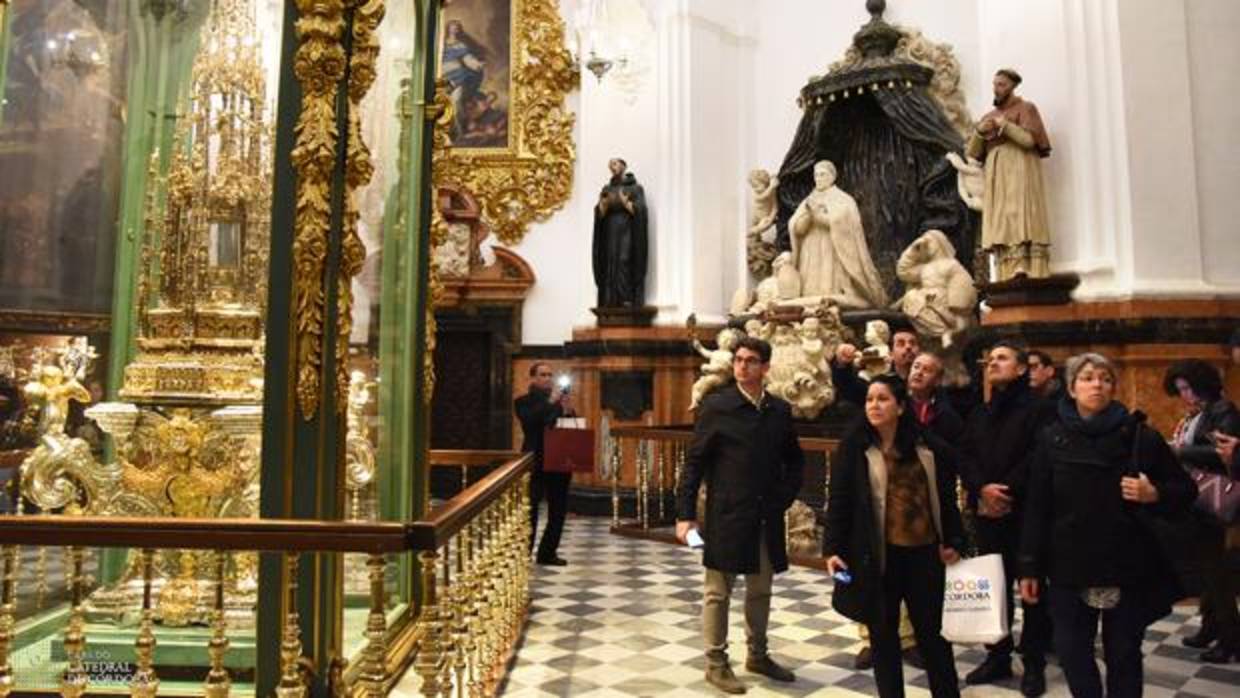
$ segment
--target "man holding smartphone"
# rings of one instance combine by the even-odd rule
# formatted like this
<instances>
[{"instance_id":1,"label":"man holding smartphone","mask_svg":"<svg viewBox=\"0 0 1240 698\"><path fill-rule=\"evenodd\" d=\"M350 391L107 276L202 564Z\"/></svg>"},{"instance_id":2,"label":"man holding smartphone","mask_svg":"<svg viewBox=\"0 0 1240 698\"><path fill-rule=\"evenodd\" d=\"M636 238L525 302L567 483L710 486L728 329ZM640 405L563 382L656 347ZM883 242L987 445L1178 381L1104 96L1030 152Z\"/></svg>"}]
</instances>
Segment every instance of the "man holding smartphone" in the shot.
<instances>
[{"instance_id":1,"label":"man holding smartphone","mask_svg":"<svg viewBox=\"0 0 1240 698\"><path fill-rule=\"evenodd\" d=\"M541 501L545 497L548 503L548 522L539 546L536 561L543 565L564 566L568 562L556 554L567 514L567 501L571 480L571 472L545 472L543 468L544 444L544 431L555 424L558 418L573 415L572 403L566 386L553 386L554 371L549 363L537 362L528 370L531 380L528 392L514 401L515 410L523 431L522 452L533 452L535 457L530 483L531 550L537 535L538 512Z\"/></svg>"},{"instance_id":2,"label":"man holding smartphone","mask_svg":"<svg viewBox=\"0 0 1240 698\"><path fill-rule=\"evenodd\" d=\"M767 634L773 574L788 569L785 541L785 511L791 506L803 482L804 458L793 427L789 404L764 392L764 380L770 368L771 347L766 341L746 336L737 343L732 361L735 384L722 386L702 399L677 496L677 538L684 544L696 530L696 507L699 484L707 483L705 522L702 530L704 575L703 630L707 661L706 680L724 692L738 694L748 690L730 668L726 651L729 602L736 575L745 575L745 620L748 644L747 671L785 682L796 680L792 672L773 661L768 653Z\"/></svg>"}]
</instances>

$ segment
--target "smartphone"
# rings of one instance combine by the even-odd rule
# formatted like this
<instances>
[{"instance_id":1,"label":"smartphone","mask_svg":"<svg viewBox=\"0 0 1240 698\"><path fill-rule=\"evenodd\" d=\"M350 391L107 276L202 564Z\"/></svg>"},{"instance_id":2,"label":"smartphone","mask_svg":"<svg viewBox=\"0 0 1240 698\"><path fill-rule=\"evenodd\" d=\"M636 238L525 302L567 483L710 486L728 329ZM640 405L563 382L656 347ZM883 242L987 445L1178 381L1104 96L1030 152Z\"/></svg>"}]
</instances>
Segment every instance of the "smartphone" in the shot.
<instances>
[{"instance_id":1,"label":"smartphone","mask_svg":"<svg viewBox=\"0 0 1240 698\"><path fill-rule=\"evenodd\" d=\"M696 549L700 549L704 547L704 540L697 529L695 528L690 530L686 537L687 545L691 548Z\"/></svg>"}]
</instances>

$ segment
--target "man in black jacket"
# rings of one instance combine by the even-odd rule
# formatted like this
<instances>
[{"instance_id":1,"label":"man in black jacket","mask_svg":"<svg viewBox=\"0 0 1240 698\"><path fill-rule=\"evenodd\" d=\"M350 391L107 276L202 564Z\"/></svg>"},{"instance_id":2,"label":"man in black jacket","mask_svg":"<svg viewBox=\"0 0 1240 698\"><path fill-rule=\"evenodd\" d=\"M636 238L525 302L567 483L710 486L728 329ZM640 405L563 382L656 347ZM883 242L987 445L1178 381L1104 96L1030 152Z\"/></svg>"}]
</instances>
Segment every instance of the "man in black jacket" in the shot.
<instances>
[{"instance_id":1,"label":"man in black jacket","mask_svg":"<svg viewBox=\"0 0 1240 698\"><path fill-rule=\"evenodd\" d=\"M746 669L786 683L795 680L794 673L774 662L768 654L767 631L773 574L788 569L785 541L785 513L797 496L803 481L804 458L793 427L789 404L764 392L764 379L770 368L771 346L763 340L747 337L737 342L732 369L737 383L710 392L700 405L677 496L677 538L684 543L695 525L698 488L704 480L707 485L703 563L706 568L703 608L703 630L707 661L706 680L727 693L745 693L746 687L731 671L726 652L729 599L737 575L745 575L745 613L748 647Z\"/></svg>"},{"instance_id":2,"label":"man in black jacket","mask_svg":"<svg viewBox=\"0 0 1240 698\"><path fill-rule=\"evenodd\" d=\"M539 564L562 566L568 563L557 555L557 551L567 512L567 500L572 473L560 472L543 472L544 432L562 416L572 414L571 398L567 392L553 388L553 370L550 364L537 362L528 370L531 380L528 392L514 401L515 410L522 427L523 437L522 452L533 452L535 456L530 488L531 526L530 546L532 550L537 533L538 511L541 500L546 497L548 504L548 523L538 548L536 560Z\"/></svg>"},{"instance_id":3,"label":"man in black jacket","mask_svg":"<svg viewBox=\"0 0 1240 698\"><path fill-rule=\"evenodd\" d=\"M937 354L930 352L921 352L914 360L908 373L907 382L911 408L919 425L936 436L953 449L959 450L965 431L965 421L952 406L949 400L942 398L939 393L940 385L944 370L942 359ZM956 473L952 473L952 477L956 478Z\"/></svg>"},{"instance_id":4,"label":"man in black jacket","mask_svg":"<svg viewBox=\"0 0 1240 698\"><path fill-rule=\"evenodd\" d=\"M868 382L860 376L855 366L858 350L856 346L848 343L841 343L837 348L836 353L831 362L832 380L838 397L857 406L864 406ZM891 371L907 382L912 363L921 350L920 341L916 332L909 326L898 326L893 329L890 349Z\"/></svg>"},{"instance_id":5,"label":"man in black jacket","mask_svg":"<svg viewBox=\"0 0 1240 698\"><path fill-rule=\"evenodd\" d=\"M1009 594L1008 614L1010 626L1015 612L1011 589L1016 577L1021 528L1021 512L1036 435L1052 416L1029 388L1027 356L1023 350L1011 344L999 343L987 355L986 379L991 391L989 401L973 410L968 419L960 462L961 473L971 504L976 510L976 535L981 554L1002 554ZM1023 604L1023 626L1021 648L1024 666L1020 692L1026 696L1039 696L1045 692L1045 656L1050 636L1050 621L1044 605ZM1015 645L1010 634L999 643L989 646L986 660L966 676L966 684L973 685L990 683L1012 676L1011 655Z\"/></svg>"},{"instance_id":6,"label":"man in black jacket","mask_svg":"<svg viewBox=\"0 0 1240 698\"><path fill-rule=\"evenodd\" d=\"M1030 381L1030 387L1035 394L1042 399L1052 403L1049 409L1054 412L1054 405L1066 395L1062 382L1058 377L1056 367L1052 358L1046 352L1034 349L1027 352L1028 360L1028 370Z\"/></svg>"}]
</instances>

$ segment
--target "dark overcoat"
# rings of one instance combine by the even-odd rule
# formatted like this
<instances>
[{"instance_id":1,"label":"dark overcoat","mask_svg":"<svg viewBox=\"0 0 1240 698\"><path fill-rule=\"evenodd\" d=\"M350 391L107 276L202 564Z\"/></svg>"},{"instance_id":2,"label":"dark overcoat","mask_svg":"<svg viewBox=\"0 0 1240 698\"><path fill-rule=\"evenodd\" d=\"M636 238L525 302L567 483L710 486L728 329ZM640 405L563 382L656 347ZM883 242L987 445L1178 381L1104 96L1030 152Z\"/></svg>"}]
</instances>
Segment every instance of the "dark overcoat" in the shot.
<instances>
[{"instance_id":1,"label":"dark overcoat","mask_svg":"<svg viewBox=\"0 0 1240 698\"><path fill-rule=\"evenodd\" d=\"M878 508L886 503L886 465L878 448L864 430L857 429L844 439L831 461L829 495L823 543L823 557L839 556L848 566L853 579L848 585L836 584L832 603L837 611L858 622L875 623L879 611L886 550L884 512ZM930 495L931 515L940 543L959 551L964 551L964 531L958 507L954 474L957 468L954 450L932 434L921 432L916 446L917 456L934 488Z\"/></svg>"},{"instance_id":2,"label":"dark overcoat","mask_svg":"<svg viewBox=\"0 0 1240 698\"><path fill-rule=\"evenodd\" d=\"M803 482L804 456L797 440L788 403L766 394L760 408L748 400L734 384L709 393L699 406L694 435L687 453L678 495L678 520L695 520L698 488L703 481L707 484L706 511L702 533L705 543L703 565L722 572L751 574L759 571L759 533L764 530L769 557L774 571L781 572L788 568L784 515L797 496Z\"/></svg>"},{"instance_id":3,"label":"dark overcoat","mask_svg":"<svg viewBox=\"0 0 1240 698\"><path fill-rule=\"evenodd\" d=\"M1153 518L1186 515L1197 495L1196 486L1177 462L1170 448L1157 432L1142 425L1140 419L1129 416L1115 428L1099 434L1087 434L1059 419L1039 433L1029 481L1020 549L1019 568L1021 576L1049 578L1050 584L1076 589L1112 585L1142 597L1148 623L1171 612L1171 605L1184 596L1169 559L1155 535ZM1149 505L1122 500L1121 477L1144 473L1159 492L1158 501Z\"/></svg>"}]
</instances>

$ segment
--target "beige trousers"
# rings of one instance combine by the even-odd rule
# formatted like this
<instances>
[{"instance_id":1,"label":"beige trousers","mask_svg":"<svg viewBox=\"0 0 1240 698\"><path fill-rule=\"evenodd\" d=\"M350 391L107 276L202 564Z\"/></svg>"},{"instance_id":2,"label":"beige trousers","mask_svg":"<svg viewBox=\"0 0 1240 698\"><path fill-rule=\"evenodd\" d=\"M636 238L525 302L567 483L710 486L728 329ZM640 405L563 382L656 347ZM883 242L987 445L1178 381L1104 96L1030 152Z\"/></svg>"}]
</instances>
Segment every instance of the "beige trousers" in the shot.
<instances>
[{"instance_id":1,"label":"beige trousers","mask_svg":"<svg viewBox=\"0 0 1240 698\"><path fill-rule=\"evenodd\" d=\"M729 602L737 575L707 568L705 572L702 626L708 665L717 666L727 662L727 643ZM757 658L767 655L767 631L770 612L773 572L763 533L761 537L759 573L745 575L745 597L744 614L749 656Z\"/></svg>"}]
</instances>

